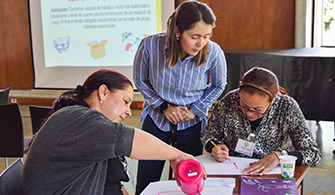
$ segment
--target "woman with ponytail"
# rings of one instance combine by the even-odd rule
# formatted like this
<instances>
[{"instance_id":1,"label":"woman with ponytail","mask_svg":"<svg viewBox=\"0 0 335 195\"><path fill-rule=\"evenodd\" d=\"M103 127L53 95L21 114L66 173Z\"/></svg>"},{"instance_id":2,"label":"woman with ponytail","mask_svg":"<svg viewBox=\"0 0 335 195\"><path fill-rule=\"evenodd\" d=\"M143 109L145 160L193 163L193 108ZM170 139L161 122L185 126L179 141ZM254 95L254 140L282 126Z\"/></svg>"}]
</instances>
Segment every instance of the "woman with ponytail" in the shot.
<instances>
[{"instance_id":1,"label":"woman with ponytail","mask_svg":"<svg viewBox=\"0 0 335 195\"><path fill-rule=\"evenodd\" d=\"M206 4L196 1L183 1L176 9L167 20L167 31L152 35L143 39L137 51L134 59L133 78L136 86L139 91L144 97L143 111L141 117L142 129L148 132L169 144L185 152L195 155L200 155L203 151L203 147L200 141L200 133L206 125L206 119L209 109L214 101L218 98L225 88L227 75L225 58L224 53L218 44L209 40L213 34L212 30L215 26L215 17L211 9ZM159 181L165 161L139 161L138 167L136 193L137 195L141 193L150 182Z\"/></svg>"},{"instance_id":2,"label":"woman with ponytail","mask_svg":"<svg viewBox=\"0 0 335 195\"><path fill-rule=\"evenodd\" d=\"M195 158L168 145L149 134L141 130L126 126L122 124L125 118L131 116L130 106L133 99L133 88L131 82L123 75L112 70L102 69L90 75L81 87L81 84L74 90L67 91L55 100L50 116L46 119L28 149L28 154L24 164L24 168L21 181L21 194L92 194L97 195L108 194L119 195L123 194L120 181L124 178L124 169L119 159L125 156L136 159L170 160L171 168L175 171L179 163L185 159Z\"/></svg>"}]
</instances>

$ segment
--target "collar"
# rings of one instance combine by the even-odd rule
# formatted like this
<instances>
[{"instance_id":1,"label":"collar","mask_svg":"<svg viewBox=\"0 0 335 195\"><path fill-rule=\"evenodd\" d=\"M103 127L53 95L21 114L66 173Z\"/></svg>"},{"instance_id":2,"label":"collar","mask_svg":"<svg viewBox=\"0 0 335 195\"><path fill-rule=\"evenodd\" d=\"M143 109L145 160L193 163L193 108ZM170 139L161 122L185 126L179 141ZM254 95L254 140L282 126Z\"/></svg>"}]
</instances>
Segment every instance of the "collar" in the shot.
<instances>
[{"instance_id":1,"label":"collar","mask_svg":"<svg viewBox=\"0 0 335 195\"><path fill-rule=\"evenodd\" d=\"M81 100L77 100L77 104L75 105L79 105L84 106L90 108L90 107L86 102L86 101L79 99Z\"/></svg>"}]
</instances>

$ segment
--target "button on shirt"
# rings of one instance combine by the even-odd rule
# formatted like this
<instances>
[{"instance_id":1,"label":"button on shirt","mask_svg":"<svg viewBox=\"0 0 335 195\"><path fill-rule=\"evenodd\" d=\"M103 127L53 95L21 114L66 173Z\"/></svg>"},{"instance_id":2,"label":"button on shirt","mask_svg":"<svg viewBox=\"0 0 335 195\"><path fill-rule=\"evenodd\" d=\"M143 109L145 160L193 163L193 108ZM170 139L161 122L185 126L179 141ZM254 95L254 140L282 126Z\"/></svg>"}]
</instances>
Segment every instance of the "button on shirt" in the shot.
<instances>
[{"instance_id":1,"label":"button on shirt","mask_svg":"<svg viewBox=\"0 0 335 195\"><path fill-rule=\"evenodd\" d=\"M193 111L197 115L195 118L177 125L177 130L182 130L194 125L202 120L206 120L208 113L208 109L223 91L226 84L227 72L225 56L219 45L209 40L209 51L207 57L207 61L199 67L197 67L197 57L189 55L182 62L179 57L177 64L169 69L167 60L169 56L168 42L163 40L165 39L165 33L159 33L147 37L142 40L134 59L133 77L136 87L144 97L143 111L141 117L142 122L147 115L151 117L158 128L164 131L170 131L170 123L166 118L163 112L157 108L165 101L175 105L182 105ZM210 83L207 85L207 73L210 77Z\"/></svg>"}]
</instances>

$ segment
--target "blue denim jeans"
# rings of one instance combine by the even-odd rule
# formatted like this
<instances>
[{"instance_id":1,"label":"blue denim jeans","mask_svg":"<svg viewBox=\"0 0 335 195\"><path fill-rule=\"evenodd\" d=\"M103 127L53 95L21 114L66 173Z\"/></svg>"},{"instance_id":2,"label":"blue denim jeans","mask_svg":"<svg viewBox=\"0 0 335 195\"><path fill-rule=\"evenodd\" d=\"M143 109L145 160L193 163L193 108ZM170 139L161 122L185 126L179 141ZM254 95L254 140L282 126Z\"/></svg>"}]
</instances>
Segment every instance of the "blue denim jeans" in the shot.
<instances>
[{"instance_id":1,"label":"blue denim jeans","mask_svg":"<svg viewBox=\"0 0 335 195\"><path fill-rule=\"evenodd\" d=\"M184 152L190 154L194 156L201 155L203 152L203 146L200 141L201 127L201 121L195 125L184 130L177 131L175 138L176 143L175 147ZM147 186L150 182L159 181L161 176L165 161L149 160L139 160L138 165L137 178L136 191L135 195L139 195ZM163 141L168 144L172 144L171 143L173 139L173 136L171 132L165 132L161 130L157 127L148 115L143 122L142 129L150 133Z\"/></svg>"}]
</instances>

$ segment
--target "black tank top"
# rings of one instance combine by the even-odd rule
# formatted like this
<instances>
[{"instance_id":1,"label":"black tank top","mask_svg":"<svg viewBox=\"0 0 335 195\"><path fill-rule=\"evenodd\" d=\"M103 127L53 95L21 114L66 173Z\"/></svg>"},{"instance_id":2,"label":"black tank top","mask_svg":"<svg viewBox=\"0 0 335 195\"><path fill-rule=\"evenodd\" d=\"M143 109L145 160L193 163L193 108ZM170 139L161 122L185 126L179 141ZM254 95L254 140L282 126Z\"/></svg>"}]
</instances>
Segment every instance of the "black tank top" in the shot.
<instances>
[{"instance_id":1,"label":"black tank top","mask_svg":"<svg viewBox=\"0 0 335 195\"><path fill-rule=\"evenodd\" d=\"M129 179L124 169L124 167L121 161L126 160L122 157L119 158L114 158L108 159L108 166L106 180L105 184L104 195L123 195L121 187L121 181L129 182Z\"/></svg>"}]
</instances>

